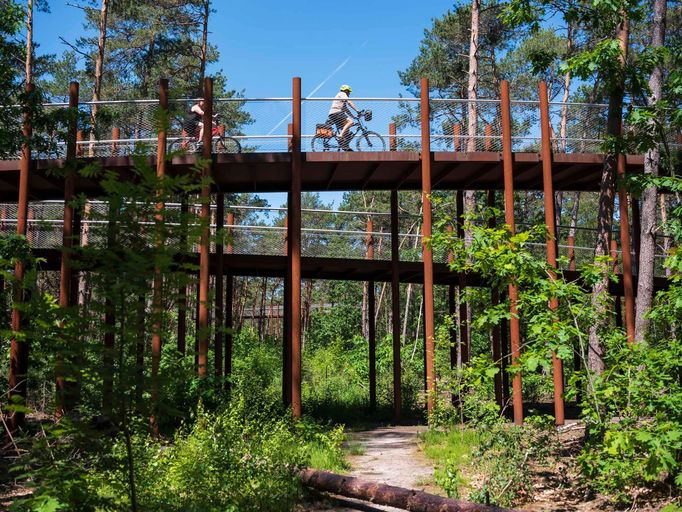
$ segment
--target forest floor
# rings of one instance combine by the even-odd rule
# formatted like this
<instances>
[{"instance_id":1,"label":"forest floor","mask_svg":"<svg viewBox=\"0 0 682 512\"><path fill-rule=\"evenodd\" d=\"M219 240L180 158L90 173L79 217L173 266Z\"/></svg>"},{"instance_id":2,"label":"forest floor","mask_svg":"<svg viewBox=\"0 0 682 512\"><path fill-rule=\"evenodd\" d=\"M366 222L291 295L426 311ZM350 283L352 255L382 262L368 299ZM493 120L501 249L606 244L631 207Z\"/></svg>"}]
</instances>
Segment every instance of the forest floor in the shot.
<instances>
[{"instance_id":1,"label":"forest floor","mask_svg":"<svg viewBox=\"0 0 682 512\"><path fill-rule=\"evenodd\" d=\"M423 426L390 426L350 433L347 444L356 455L349 455L348 460L351 465L350 476L386 484L424 491L445 496L444 491L434 483L434 463L426 457L421 447L419 434L427 429ZM585 427L580 423L572 423L561 429L559 433L562 449L558 460L549 466L532 467L533 495L519 510L569 512L636 510L640 512L653 512L672 500L642 492L642 498L630 507L618 509L613 507L606 498L587 494L585 487L578 484L578 475L574 460L582 442ZM380 506L350 499L334 497L322 497L313 499L298 510L304 512L399 511L393 508ZM472 464L463 469L463 474L471 484L480 483L484 475L478 474L476 465Z\"/></svg>"}]
</instances>

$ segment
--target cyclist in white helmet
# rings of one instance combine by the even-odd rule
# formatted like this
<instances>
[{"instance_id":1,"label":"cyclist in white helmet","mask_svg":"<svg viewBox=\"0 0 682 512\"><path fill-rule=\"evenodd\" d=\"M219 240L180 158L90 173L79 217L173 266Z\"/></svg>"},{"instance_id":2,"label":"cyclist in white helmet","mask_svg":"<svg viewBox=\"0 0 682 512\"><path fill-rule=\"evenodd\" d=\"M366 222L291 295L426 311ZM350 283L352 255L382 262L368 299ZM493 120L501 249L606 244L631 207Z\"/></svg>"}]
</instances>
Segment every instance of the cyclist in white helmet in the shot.
<instances>
[{"instance_id":1,"label":"cyclist in white helmet","mask_svg":"<svg viewBox=\"0 0 682 512\"><path fill-rule=\"evenodd\" d=\"M350 127L353 125L354 121L350 114L349 106L357 113L360 111L349 98L352 89L348 84L343 84L333 100L329 113L329 121L335 124L339 132L338 137L341 142L341 147L347 151L351 151L348 140L346 140L346 135Z\"/></svg>"}]
</instances>

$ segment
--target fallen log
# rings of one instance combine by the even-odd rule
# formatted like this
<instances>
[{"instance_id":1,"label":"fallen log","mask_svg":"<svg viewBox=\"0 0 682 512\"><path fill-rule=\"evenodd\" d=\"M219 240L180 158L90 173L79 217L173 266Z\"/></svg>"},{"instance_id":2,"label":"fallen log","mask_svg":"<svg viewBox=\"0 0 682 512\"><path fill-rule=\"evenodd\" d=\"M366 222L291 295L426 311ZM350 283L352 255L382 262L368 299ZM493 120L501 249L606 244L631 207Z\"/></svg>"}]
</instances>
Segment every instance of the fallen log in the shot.
<instances>
[{"instance_id":1,"label":"fallen log","mask_svg":"<svg viewBox=\"0 0 682 512\"><path fill-rule=\"evenodd\" d=\"M327 471L304 469L299 474L302 484L317 490L365 501L375 504L388 506L412 512L510 512L510 509L506 509L446 498L425 492L363 480L353 477L335 474Z\"/></svg>"}]
</instances>

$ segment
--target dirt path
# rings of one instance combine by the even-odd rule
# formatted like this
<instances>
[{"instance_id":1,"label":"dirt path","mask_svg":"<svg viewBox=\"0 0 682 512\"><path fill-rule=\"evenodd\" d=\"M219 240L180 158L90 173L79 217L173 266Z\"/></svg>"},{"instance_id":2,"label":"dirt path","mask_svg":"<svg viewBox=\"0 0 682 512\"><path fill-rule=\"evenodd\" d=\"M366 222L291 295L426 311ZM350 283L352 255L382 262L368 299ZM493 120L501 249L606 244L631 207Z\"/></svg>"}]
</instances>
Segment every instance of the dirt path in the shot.
<instances>
[{"instance_id":1,"label":"dirt path","mask_svg":"<svg viewBox=\"0 0 682 512\"><path fill-rule=\"evenodd\" d=\"M394 426L350 433L349 444L360 447L363 454L349 457L352 468L349 474L362 479L397 486L434 492L433 482L433 468L419 448L418 434L426 430L426 427L408 426ZM366 511L396 511L397 509L375 505L367 506L353 500L344 500L343 504L339 502L318 503L305 512L349 512L361 510Z\"/></svg>"}]
</instances>

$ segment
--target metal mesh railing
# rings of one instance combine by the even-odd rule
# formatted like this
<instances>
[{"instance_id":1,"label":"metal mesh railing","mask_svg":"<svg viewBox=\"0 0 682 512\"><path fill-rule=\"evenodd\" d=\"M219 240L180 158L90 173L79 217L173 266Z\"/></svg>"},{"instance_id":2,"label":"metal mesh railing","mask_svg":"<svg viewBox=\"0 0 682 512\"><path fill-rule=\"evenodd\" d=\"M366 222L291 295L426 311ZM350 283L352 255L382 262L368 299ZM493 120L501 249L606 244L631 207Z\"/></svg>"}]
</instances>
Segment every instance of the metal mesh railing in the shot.
<instances>
[{"instance_id":1,"label":"metal mesh railing","mask_svg":"<svg viewBox=\"0 0 682 512\"><path fill-rule=\"evenodd\" d=\"M158 128L167 122L161 117L158 99L141 99L91 102L81 102L78 107L78 126L80 138L77 144L79 156L104 157L129 155L133 153L155 154ZM292 120L292 98L252 98L230 97L214 99L213 108L220 134L229 140L220 151L263 152L286 152L290 150L288 127ZM501 151L501 128L500 101L496 99L479 99L473 102L463 99L431 98L431 151ZM351 98L360 109L371 111L371 118L362 122L371 135L363 138L361 131L356 133L349 146L355 151L421 151L420 99L416 98ZM550 102L549 107L552 149L558 153L600 153L606 135L608 104ZM44 104L45 119L34 126L35 139L32 149L34 158L64 158L69 112L66 103ZM541 136L539 102L513 100L510 106L513 151L539 152ZM174 99L169 102L169 149L181 148L190 151L198 151L197 133L182 133L186 117L197 99ZM304 98L302 102L302 151L329 151L325 146L313 147L316 125L326 123L333 98ZM668 146L674 151L682 149L680 134L671 131L667 137ZM332 150L338 150L338 144L332 144ZM623 124L628 130L627 117ZM22 125L18 117L17 129Z\"/></svg>"},{"instance_id":2,"label":"metal mesh railing","mask_svg":"<svg viewBox=\"0 0 682 512\"><path fill-rule=\"evenodd\" d=\"M374 249L373 259L386 261L391 259L390 216L385 212L365 212L316 209L302 209L302 255L311 257L367 259L369 243ZM211 251L215 250L216 243L221 240L225 252L249 255L284 255L286 250L286 230L284 226L285 208L229 206L225 210L233 213L233 224L224 223L224 237L218 237L214 206L211 215ZM28 230L27 237L32 247L39 249L59 249L62 245L62 227L63 201L46 201L29 203ZM562 258L561 269L577 268L593 262L597 230L589 228L559 226L557 230L558 257ZM401 211L399 217L399 253L401 261L422 261L421 217L417 214ZM88 202L81 227L81 238L85 244L103 244L106 240L108 203L100 201ZM0 204L0 232L16 232L17 203ZM664 267L666 238L658 235L655 259L655 275L666 276ZM166 213L167 222L179 223L180 204L167 204ZM447 263L447 248L434 247L433 262ZM527 245L538 258L545 258L546 248L542 241ZM198 225L199 205L189 205L188 223ZM152 231L154 223L151 218L144 218L137 224L149 226L149 245L153 243ZM198 239L193 239L188 247L189 251L198 251ZM632 256L634 275L638 273L634 250ZM619 248L617 266L623 268ZM614 230L613 239L619 239L619 233ZM368 220L372 221L371 232L368 231ZM522 223L518 223L521 229L528 228ZM569 233L574 233L570 242Z\"/></svg>"}]
</instances>

